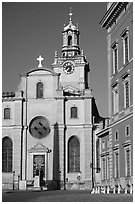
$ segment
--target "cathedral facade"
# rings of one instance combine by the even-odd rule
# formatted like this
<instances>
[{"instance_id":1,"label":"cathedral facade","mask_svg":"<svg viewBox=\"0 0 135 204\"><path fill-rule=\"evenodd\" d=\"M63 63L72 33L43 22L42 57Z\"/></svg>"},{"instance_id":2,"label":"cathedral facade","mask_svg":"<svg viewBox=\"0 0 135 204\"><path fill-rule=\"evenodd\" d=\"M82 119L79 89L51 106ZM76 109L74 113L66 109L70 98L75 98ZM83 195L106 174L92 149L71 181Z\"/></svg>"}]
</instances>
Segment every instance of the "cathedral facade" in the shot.
<instances>
[{"instance_id":1,"label":"cathedral facade","mask_svg":"<svg viewBox=\"0 0 135 204\"><path fill-rule=\"evenodd\" d=\"M90 70L89 65L84 55L83 50L80 50L79 43L79 31L78 26L73 25L72 20L72 14L70 11L70 17L68 25L64 27L62 34L63 38L62 52L60 57L55 51L54 61L50 69L42 66L42 62L43 58L41 56L37 59L39 62L38 67L34 68L26 73L21 75L21 78L18 90L15 92L7 93L3 93L2 100L2 167L2 188L27 189L35 186L36 178L39 177L40 185L41 186L47 189L89 189L93 187L92 171L91 164L93 163L92 152L93 120L98 121L102 119L99 115L96 105L95 100L89 87L89 74Z\"/></svg>"}]
</instances>

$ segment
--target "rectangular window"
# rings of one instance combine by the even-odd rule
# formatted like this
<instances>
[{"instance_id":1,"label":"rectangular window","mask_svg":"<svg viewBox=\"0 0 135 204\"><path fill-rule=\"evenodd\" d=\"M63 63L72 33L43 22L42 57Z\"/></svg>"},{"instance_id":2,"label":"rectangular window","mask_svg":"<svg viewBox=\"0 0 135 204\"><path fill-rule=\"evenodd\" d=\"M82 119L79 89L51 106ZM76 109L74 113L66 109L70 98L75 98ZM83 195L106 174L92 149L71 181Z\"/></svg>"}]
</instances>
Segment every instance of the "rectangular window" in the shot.
<instances>
[{"instance_id":1,"label":"rectangular window","mask_svg":"<svg viewBox=\"0 0 135 204\"><path fill-rule=\"evenodd\" d=\"M119 112L119 98L118 85L117 85L113 87L113 113L114 115Z\"/></svg>"},{"instance_id":2,"label":"rectangular window","mask_svg":"<svg viewBox=\"0 0 135 204\"><path fill-rule=\"evenodd\" d=\"M10 108L5 108L4 111L4 119L10 119Z\"/></svg>"},{"instance_id":3,"label":"rectangular window","mask_svg":"<svg viewBox=\"0 0 135 204\"><path fill-rule=\"evenodd\" d=\"M130 126L129 125L125 127L125 135L127 138L130 134Z\"/></svg>"},{"instance_id":4,"label":"rectangular window","mask_svg":"<svg viewBox=\"0 0 135 204\"><path fill-rule=\"evenodd\" d=\"M119 140L119 136L118 129L115 133L115 141L118 141Z\"/></svg>"},{"instance_id":5,"label":"rectangular window","mask_svg":"<svg viewBox=\"0 0 135 204\"><path fill-rule=\"evenodd\" d=\"M131 152L129 148L125 150L125 156L126 168L125 166L126 170L126 175L124 175L128 177L131 176Z\"/></svg>"},{"instance_id":6,"label":"rectangular window","mask_svg":"<svg viewBox=\"0 0 135 204\"><path fill-rule=\"evenodd\" d=\"M118 45L115 41L115 43L113 43L112 48L112 54L113 66L112 64L113 68L113 74L117 73L118 69Z\"/></svg>"},{"instance_id":7,"label":"rectangular window","mask_svg":"<svg viewBox=\"0 0 135 204\"><path fill-rule=\"evenodd\" d=\"M107 140L107 147L109 147L110 142L109 141L109 137Z\"/></svg>"},{"instance_id":8,"label":"rectangular window","mask_svg":"<svg viewBox=\"0 0 135 204\"><path fill-rule=\"evenodd\" d=\"M114 157L114 176L115 178L119 178L119 153L117 152L115 152Z\"/></svg>"},{"instance_id":9,"label":"rectangular window","mask_svg":"<svg viewBox=\"0 0 135 204\"><path fill-rule=\"evenodd\" d=\"M110 177L110 165L109 162L110 164L110 159L108 155L107 160L107 179L111 178Z\"/></svg>"},{"instance_id":10,"label":"rectangular window","mask_svg":"<svg viewBox=\"0 0 135 204\"><path fill-rule=\"evenodd\" d=\"M106 162L105 158L102 158L102 180L105 180L106 178Z\"/></svg>"},{"instance_id":11,"label":"rectangular window","mask_svg":"<svg viewBox=\"0 0 135 204\"><path fill-rule=\"evenodd\" d=\"M117 47L114 51L114 64L115 74L117 71L118 64L117 55L118 55L117 52L118 52L117 49Z\"/></svg>"},{"instance_id":12,"label":"rectangular window","mask_svg":"<svg viewBox=\"0 0 135 204\"><path fill-rule=\"evenodd\" d=\"M128 108L130 105L130 76L127 72L123 77L122 79L123 79L124 93L124 108Z\"/></svg>"},{"instance_id":13,"label":"rectangular window","mask_svg":"<svg viewBox=\"0 0 135 204\"><path fill-rule=\"evenodd\" d=\"M125 56L125 63L127 63L129 58L128 47L128 37L127 35L124 39L124 48L125 52L124 50Z\"/></svg>"},{"instance_id":14,"label":"rectangular window","mask_svg":"<svg viewBox=\"0 0 135 204\"><path fill-rule=\"evenodd\" d=\"M77 107L73 106L75 107L71 107L71 118L77 118Z\"/></svg>"},{"instance_id":15,"label":"rectangular window","mask_svg":"<svg viewBox=\"0 0 135 204\"><path fill-rule=\"evenodd\" d=\"M102 149L105 149L105 140L102 140Z\"/></svg>"},{"instance_id":16,"label":"rectangular window","mask_svg":"<svg viewBox=\"0 0 135 204\"><path fill-rule=\"evenodd\" d=\"M127 28L125 31L124 29L124 31L121 35L123 43L123 64L126 64L129 60L129 32Z\"/></svg>"},{"instance_id":17,"label":"rectangular window","mask_svg":"<svg viewBox=\"0 0 135 204\"><path fill-rule=\"evenodd\" d=\"M125 87L123 88L125 88L124 92L126 93L124 93L125 97L125 106L126 108L129 107L129 82L127 80L125 83Z\"/></svg>"}]
</instances>

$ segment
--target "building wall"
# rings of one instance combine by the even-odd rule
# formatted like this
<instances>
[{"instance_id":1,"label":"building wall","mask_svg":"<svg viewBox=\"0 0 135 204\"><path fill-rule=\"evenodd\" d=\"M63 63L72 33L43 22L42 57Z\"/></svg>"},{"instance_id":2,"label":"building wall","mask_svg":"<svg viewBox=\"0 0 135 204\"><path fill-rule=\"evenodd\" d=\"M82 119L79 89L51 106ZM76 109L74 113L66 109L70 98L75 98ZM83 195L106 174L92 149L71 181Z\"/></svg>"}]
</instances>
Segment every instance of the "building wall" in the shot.
<instances>
[{"instance_id":1,"label":"building wall","mask_svg":"<svg viewBox=\"0 0 135 204\"><path fill-rule=\"evenodd\" d=\"M118 145L119 151L119 161L120 173L120 177L125 177L125 152L124 148L126 147L123 145L127 143L125 142L130 142L131 148L134 148L132 147L133 141L133 117L129 117L131 118L126 119L123 121L119 123L112 127L112 146L114 147ZM118 132L119 137L117 142L115 139L115 135L116 131L118 131ZM129 133L130 131L129 136L126 136L126 127L129 126ZM133 164L133 155L131 155L131 164ZM131 168L131 176L133 176L133 168ZM132 152L133 154L133 151Z\"/></svg>"},{"instance_id":2,"label":"building wall","mask_svg":"<svg viewBox=\"0 0 135 204\"><path fill-rule=\"evenodd\" d=\"M108 33L107 41L108 43L108 79L109 113L109 117L110 119L108 129L109 127L109 139L110 147L109 145L110 167L110 182L115 186L118 182L125 188L129 180L132 184L133 166L133 160L132 156L133 152L133 2L116 2L118 3L113 2L110 4L108 4L108 9L106 13L101 22L101 26L106 28ZM131 152L131 174L128 178L125 174L126 170L126 166L125 149L129 148ZM127 62L125 64L124 58L125 54L124 53L124 34L128 36L128 49L129 57ZM125 103L125 93L124 86L125 80L129 81L129 104L126 108ZM118 178L115 178L115 167L116 163L115 158L115 154L117 151L119 155L118 166L119 175ZM129 136L125 136L125 128L129 125L130 132ZM118 99L117 102L114 102L114 92L116 89L116 95L118 95ZM118 139L116 142L116 130L118 134ZM113 111L117 105L118 107L116 112ZM113 52L117 49L117 55ZM117 60L117 66L114 66L116 63ZM114 71L114 68L117 68L117 70ZM114 11L118 13L115 15Z\"/></svg>"},{"instance_id":3,"label":"building wall","mask_svg":"<svg viewBox=\"0 0 135 204\"><path fill-rule=\"evenodd\" d=\"M16 93L16 100L12 100L14 99L12 97L4 98L3 101L2 106L3 104L2 111L2 126L3 124L2 133L2 139L6 138L4 137L8 137L11 139L12 143L12 153L13 151L12 158L12 170L11 172L7 172L3 174L2 173L2 178L3 188L8 188L12 189L13 187L13 180L14 179L16 184L14 185L19 185L17 184L18 180L18 176L20 176L21 172L22 163L21 162L21 156L22 158L21 151L21 147L22 129L22 119L21 115L22 107L22 100L21 93L17 92L19 93ZM10 118L8 119L4 119L4 109L6 108L10 108ZM13 172L14 170L15 172L15 176L13 179Z\"/></svg>"}]
</instances>

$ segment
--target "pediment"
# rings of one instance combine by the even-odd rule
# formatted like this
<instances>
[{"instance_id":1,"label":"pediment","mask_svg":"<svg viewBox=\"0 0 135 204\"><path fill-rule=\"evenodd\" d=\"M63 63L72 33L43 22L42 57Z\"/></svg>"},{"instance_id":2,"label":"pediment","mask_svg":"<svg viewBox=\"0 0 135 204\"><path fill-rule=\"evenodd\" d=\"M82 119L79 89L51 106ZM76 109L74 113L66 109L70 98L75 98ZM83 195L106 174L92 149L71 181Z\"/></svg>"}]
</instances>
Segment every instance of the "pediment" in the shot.
<instances>
[{"instance_id":1,"label":"pediment","mask_svg":"<svg viewBox=\"0 0 135 204\"><path fill-rule=\"evenodd\" d=\"M65 92L74 93L78 93L79 90L77 88L67 85L69 86L64 87L63 90Z\"/></svg>"},{"instance_id":2,"label":"pediment","mask_svg":"<svg viewBox=\"0 0 135 204\"><path fill-rule=\"evenodd\" d=\"M70 86L67 86L63 88L64 94L66 96L80 96L81 94L80 90L74 87Z\"/></svg>"},{"instance_id":3,"label":"pediment","mask_svg":"<svg viewBox=\"0 0 135 204\"><path fill-rule=\"evenodd\" d=\"M51 150L42 144L40 143L37 144L29 149L29 151L28 149L29 153L42 152L49 153Z\"/></svg>"}]
</instances>

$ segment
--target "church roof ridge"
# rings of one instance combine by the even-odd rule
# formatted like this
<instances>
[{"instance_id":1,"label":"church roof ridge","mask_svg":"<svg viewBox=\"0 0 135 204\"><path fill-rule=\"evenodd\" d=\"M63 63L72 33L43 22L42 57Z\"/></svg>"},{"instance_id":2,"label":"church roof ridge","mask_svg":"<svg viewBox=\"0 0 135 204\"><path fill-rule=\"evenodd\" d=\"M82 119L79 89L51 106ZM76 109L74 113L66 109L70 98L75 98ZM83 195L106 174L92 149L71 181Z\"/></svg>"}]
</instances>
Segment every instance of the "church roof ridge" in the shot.
<instances>
[{"instance_id":1,"label":"church roof ridge","mask_svg":"<svg viewBox=\"0 0 135 204\"><path fill-rule=\"evenodd\" d=\"M31 74L32 72L41 71L47 71L51 73L53 74L51 75L58 76L61 74L59 73L57 73L53 70L49 68L41 67L43 68L37 68L39 69L35 68L33 69L24 74L20 74L20 76L25 76Z\"/></svg>"}]
</instances>

